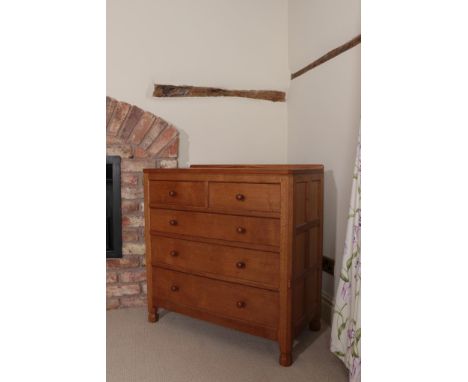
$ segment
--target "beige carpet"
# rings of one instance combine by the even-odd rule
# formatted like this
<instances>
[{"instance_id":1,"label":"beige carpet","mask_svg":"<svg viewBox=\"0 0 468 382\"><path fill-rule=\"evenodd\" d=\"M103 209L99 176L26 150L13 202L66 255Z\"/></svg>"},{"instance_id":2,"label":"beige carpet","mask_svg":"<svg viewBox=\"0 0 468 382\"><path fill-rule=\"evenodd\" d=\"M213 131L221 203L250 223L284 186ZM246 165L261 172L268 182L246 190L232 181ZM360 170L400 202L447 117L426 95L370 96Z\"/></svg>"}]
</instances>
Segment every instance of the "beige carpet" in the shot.
<instances>
[{"instance_id":1,"label":"beige carpet","mask_svg":"<svg viewBox=\"0 0 468 382\"><path fill-rule=\"evenodd\" d=\"M330 329L326 326L319 332L304 331L294 344L294 364L290 367L281 367L278 363L279 349L275 342L197 320L171 312L161 312L159 322L153 324L146 322L146 309L134 308L108 311L107 316L107 382L281 382L322 382L347 381L347 372L344 366L329 350Z\"/></svg>"}]
</instances>

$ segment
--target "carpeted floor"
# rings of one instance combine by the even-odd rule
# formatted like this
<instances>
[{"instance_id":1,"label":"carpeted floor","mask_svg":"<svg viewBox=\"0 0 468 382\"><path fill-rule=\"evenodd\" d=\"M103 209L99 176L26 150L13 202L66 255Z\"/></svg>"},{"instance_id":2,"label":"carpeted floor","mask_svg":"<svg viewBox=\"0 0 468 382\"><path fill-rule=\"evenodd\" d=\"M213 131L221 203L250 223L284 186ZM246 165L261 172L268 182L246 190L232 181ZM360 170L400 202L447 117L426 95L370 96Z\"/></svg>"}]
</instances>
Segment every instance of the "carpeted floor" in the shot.
<instances>
[{"instance_id":1,"label":"carpeted floor","mask_svg":"<svg viewBox=\"0 0 468 382\"><path fill-rule=\"evenodd\" d=\"M278 363L279 352L277 343L269 340L253 336L170 312L161 311L159 323L151 324L146 321L146 309L140 308L107 311L107 382L297 382L324 382L347 381L347 372L344 366L329 350L330 328L323 325L323 329L319 332L304 331L294 344L294 364L290 367L281 367Z\"/></svg>"}]
</instances>

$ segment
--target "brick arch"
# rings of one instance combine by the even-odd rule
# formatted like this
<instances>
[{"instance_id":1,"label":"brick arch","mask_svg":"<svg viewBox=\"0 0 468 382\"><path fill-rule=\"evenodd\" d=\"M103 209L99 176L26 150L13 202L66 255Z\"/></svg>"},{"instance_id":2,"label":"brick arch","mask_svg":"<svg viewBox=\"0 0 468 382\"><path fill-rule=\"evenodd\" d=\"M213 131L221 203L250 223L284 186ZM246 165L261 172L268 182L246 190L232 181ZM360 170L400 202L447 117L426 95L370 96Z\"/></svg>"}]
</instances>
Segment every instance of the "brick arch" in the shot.
<instances>
[{"instance_id":1,"label":"brick arch","mask_svg":"<svg viewBox=\"0 0 468 382\"><path fill-rule=\"evenodd\" d=\"M149 112L144 111L136 106L123 102L118 101L110 97L106 97L106 111L107 151L108 155L119 155L123 158L142 160L141 162L145 164L154 164L146 167L176 167L178 154L179 140L179 133L175 127L163 119Z\"/></svg>"},{"instance_id":2,"label":"brick arch","mask_svg":"<svg viewBox=\"0 0 468 382\"><path fill-rule=\"evenodd\" d=\"M108 259L106 279L107 309L113 309L123 307L144 306L146 302L146 281L143 200L143 168L150 168L154 167L169 168L177 167L177 162L179 146L179 132L174 126L158 116L137 107L106 96L106 155L117 155L121 157L122 244L123 255L122 259Z\"/></svg>"}]
</instances>

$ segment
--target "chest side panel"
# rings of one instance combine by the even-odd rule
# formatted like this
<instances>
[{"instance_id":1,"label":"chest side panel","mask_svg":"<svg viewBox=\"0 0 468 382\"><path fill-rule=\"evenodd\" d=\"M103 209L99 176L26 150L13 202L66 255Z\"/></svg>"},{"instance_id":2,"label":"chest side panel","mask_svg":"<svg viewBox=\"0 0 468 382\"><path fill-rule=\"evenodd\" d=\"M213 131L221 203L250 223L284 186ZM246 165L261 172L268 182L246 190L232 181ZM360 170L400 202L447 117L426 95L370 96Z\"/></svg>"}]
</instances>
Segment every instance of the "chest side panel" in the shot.
<instances>
[{"instance_id":1,"label":"chest side panel","mask_svg":"<svg viewBox=\"0 0 468 382\"><path fill-rule=\"evenodd\" d=\"M312 175L300 175L294 177L294 215L293 254L292 263L293 327L296 335L300 332L305 325L313 321L320 320L322 253L323 211L323 175L319 174Z\"/></svg>"}]
</instances>

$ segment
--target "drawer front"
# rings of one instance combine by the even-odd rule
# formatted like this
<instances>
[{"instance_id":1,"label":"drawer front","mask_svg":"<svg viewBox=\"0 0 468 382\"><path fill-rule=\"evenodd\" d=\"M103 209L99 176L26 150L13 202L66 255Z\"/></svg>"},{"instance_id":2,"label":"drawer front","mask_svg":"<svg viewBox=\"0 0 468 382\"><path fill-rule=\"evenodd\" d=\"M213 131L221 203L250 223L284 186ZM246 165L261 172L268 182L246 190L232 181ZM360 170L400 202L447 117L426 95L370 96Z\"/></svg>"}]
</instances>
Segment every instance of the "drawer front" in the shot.
<instances>
[{"instance_id":1,"label":"drawer front","mask_svg":"<svg viewBox=\"0 0 468 382\"><path fill-rule=\"evenodd\" d=\"M278 246L279 244L279 234L280 230L279 219L238 216L173 210L157 209L151 209L150 214L150 223L151 230L201 237L219 239L231 241Z\"/></svg>"},{"instance_id":2,"label":"drawer front","mask_svg":"<svg viewBox=\"0 0 468 382\"><path fill-rule=\"evenodd\" d=\"M164 305L164 301L169 301L176 304L183 305L221 316L258 324L272 328L277 328L279 302L278 293L262 289L215 280L160 268L153 266L153 283L155 303Z\"/></svg>"},{"instance_id":3,"label":"drawer front","mask_svg":"<svg viewBox=\"0 0 468 382\"><path fill-rule=\"evenodd\" d=\"M210 182L209 187L209 207L232 210L251 211L278 212L280 209L280 184L237 183L219 182Z\"/></svg>"},{"instance_id":4,"label":"drawer front","mask_svg":"<svg viewBox=\"0 0 468 382\"><path fill-rule=\"evenodd\" d=\"M259 251L191 241L164 237L160 236L151 236L152 260L154 266L157 262L177 267L188 272L199 272L238 278L240 280L245 280L257 282L265 285L269 287L277 288L279 277L279 253Z\"/></svg>"},{"instance_id":5,"label":"drawer front","mask_svg":"<svg viewBox=\"0 0 468 382\"><path fill-rule=\"evenodd\" d=\"M164 181L149 181L149 199L150 203L197 207L202 207L206 205L206 201L205 182L197 181Z\"/></svg>"}]
</instances>

